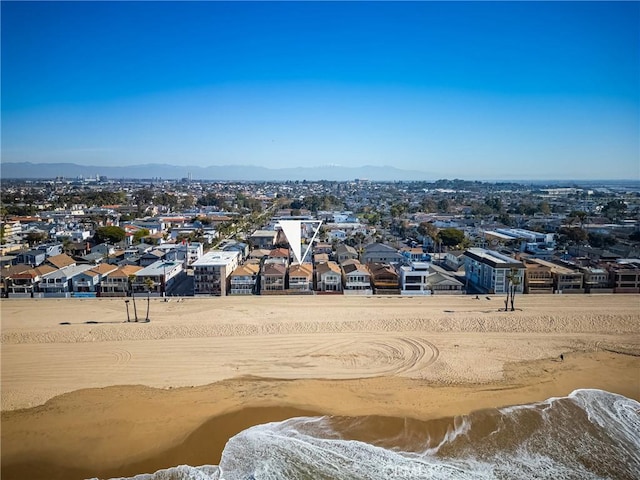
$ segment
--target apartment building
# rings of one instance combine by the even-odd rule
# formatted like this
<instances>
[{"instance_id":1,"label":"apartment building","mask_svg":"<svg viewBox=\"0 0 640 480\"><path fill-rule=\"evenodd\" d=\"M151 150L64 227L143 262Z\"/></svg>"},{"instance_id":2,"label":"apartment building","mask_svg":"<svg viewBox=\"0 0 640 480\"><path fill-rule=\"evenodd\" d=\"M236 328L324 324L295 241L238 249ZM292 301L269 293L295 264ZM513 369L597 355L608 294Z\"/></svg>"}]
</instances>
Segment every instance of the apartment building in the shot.
<instances>
[{"instance_id":1,"label":"apartment building","mask_svg":"<svg viewBox=\"0 0 640 480\"><path fill-rule=\"evenodd\" d=\"M525 264L515 259L491 250L480 248L469 248L464 254L465 269L467 282L472 286L483 292L495 294L499 294L506 293L511 283L508 277L513 276L516 280L516 292L522 293L524 289Z\"/></svg>"},{"instance_id":2,"label":"apartment building","mask_svg":"<svg viewBox=\"0 0 640 480\"><path fill-rule=\"evenodd\" d=\"M192 264L194 271L194 295L200 295L223 296L227 295L231 287L230 277L232 273L239 265L240 252L236 251L226 251L214 250L205 254L199 259Z\"/></svg>"}]
</instances>

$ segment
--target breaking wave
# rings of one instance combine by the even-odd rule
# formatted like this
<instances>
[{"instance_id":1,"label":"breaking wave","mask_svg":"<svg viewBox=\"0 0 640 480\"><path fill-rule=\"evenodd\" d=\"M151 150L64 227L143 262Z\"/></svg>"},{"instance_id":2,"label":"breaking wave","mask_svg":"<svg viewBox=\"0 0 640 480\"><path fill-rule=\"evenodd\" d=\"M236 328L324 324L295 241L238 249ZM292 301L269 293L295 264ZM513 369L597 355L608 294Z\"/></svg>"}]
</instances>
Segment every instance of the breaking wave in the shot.
<instances>
[{"instance_id":1,"label":"breaking wave","mask_svg":"<svg viewBox=\"0 0 640 480\"><path fill-rule=\"evenodd\" d=\"M216 480L355 479L359 480L398 479L519 479L523 478L560 479L640 479L640 403L622 396L599 390L576 390L568 396L525 405L477 411L469 415L431 421L384 417L301 417L252 427L231 438L224 449L219 466L181 466L130 478L137 480Z\"/></svg>"}]
</instances>

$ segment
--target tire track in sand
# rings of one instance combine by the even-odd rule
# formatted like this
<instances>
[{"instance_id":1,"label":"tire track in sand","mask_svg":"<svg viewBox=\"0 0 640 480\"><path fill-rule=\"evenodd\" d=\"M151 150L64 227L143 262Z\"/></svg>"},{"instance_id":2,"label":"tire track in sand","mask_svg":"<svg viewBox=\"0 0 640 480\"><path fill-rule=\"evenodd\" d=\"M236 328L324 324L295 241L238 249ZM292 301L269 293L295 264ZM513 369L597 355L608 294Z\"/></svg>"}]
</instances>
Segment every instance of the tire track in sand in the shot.
<instances>
[{"instance_id":1,"label":"tire track in sand","mask_svg":"<svg viewBox=\"0 0 640 480\"><path fill-rule=\"evenodd\" d=\"M329 377L351 378L393 375L409 373L427 368L439 358L439 350L434 344L420 337L394 336L384 336L352 339L332 344L326 344L321 347L313 349L298 357L308 359L308 366L311 367L315 364L322 364L322 370Z\"/></svg>"}]
</instances>

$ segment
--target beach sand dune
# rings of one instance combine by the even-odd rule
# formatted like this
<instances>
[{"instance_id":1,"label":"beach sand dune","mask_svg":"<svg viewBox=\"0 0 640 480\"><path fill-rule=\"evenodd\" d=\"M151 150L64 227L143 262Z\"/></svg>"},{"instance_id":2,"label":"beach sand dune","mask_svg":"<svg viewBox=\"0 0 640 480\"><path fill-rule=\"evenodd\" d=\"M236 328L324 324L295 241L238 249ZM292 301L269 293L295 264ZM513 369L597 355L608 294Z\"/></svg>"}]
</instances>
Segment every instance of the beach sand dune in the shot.
<instances>
[{"instance_id":1,"label":"beach sand dune","mask_svg":"<svg viewBox=\"0 0 640 480\"><path fill-rule=\"evenodd\" d=\"M151 299L149 323L128 323L123 299L2 300L2 478L74 478L125 475L151 471L181 463L216 463L226 439L248 426L302 414L405 416L425 420L468 413L477 409L529 402L565 395L578 388L599 388L640 400L640 297L636 295L568 296L518 296L515 312L503 312L504 299L499 296L478 300L468 296L402 297L349 297L345 296L188 298L183 301ZM205 449L197 440L204 434L217 439ZM138 317L145 318L146 299L137 299Z\"/></svg>"}]
</instances>

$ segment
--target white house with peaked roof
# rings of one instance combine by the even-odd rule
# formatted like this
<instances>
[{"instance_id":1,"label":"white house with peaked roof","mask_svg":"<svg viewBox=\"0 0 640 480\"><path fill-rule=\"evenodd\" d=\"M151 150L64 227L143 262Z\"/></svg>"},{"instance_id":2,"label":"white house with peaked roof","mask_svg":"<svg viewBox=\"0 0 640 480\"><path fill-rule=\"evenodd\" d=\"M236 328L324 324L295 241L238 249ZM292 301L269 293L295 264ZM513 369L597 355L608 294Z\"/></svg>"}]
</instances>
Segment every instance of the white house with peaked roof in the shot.
<instances>
[{"instance_id":1,"label":"white house with peaked roof","mask_svg":"<svg viewBox=\"0 0 640 480\"><path fill-rule=\"evenodd\" d=\"M72 290L72 282L75 277L86 271L92 269L91 265L82 264L84 265L74 265L61 268L43 276L38 288L44 297L70 297Z\"/></svg>"},{"instance_id":2,"label":"white house with peaked roof","mask_svg":"<svg viewBox=\"0 0 640 480\"><path fill-rule=\"evenodd\" d=\"M327 262L316 264L315 268L316 290L323 292L342 292L342 273L339 265L334 262L330 261Z\"/></svg>"}]
</instances>

